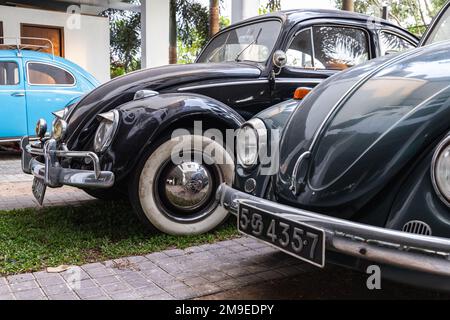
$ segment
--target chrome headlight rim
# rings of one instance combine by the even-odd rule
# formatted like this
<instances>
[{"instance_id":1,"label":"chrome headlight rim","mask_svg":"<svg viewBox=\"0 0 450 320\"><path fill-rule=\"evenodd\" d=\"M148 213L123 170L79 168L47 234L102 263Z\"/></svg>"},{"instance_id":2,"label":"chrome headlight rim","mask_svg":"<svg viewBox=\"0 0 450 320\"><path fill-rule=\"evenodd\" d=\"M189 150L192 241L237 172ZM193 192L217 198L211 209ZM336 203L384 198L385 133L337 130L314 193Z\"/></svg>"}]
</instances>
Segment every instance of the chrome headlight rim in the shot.
<instances>
[{"instance_id":1,"label":"chrome headlight rim","mask_svg":"<svg viewBox=\"0 0 450 320\"><path fill-rule=\"evenodd\" d=\"M67 123L65 120L61 119L57 119L53 122L52 131L52 138L59 142L65 138L67 131ZM59 133L57 132L58 128L60 128L60 129Z\"/></svg>"},{"instance_id":2,"label":"chrome headlight rim","mask_svg":"<svg viewBox=\"0 0 450 320\"><path fill-rule=\"evenodd\" d=\"M240 152L236 149L236 153L237 161L238 165L242 166L246 170L250 170L255 168L259 164L259 160L260 152L265 146L267 142L267 129L265 123L261 119L257 118L253 118L243 124L239 129L240 130L247 126L251 128L255 132L257 149L256 154L257 152L255 161L251 164L246 164L241 157Z\"/></svg>"},{"instance_id":3,"label":"chrome headlight rim","mask_svg":"<svg viewBox=\"0 0 450 320\"><path fill-rule=\"evenodd\" d=\"M446 150L447 148L450 153L450 134L440 142L436 148L435 152L434 152L431 164L431 179L433 187L436 193L440 199L446 206L450 207L450 191L447 197L445 194L445 190L443 190L442 186L439 182L439 176L437 172L439 163L442 159L442 155Z\"/></svg>"},{"instance_id":4,"label":"chrome headlight rim","mask_svg":"<svg viewBox=\"0 0 450 320\"><path fill-rule=\"evenodd\" d=\"M43 139L45 136L47 132L47 123L45 119L41 118L41 120L40 118L36 124L35 131L36 135L39 139Z\"/></svg>"},{"instance_id":5,"label":"chrome headlight rim","mask_svg":"<svg viewBox=\"0 0 450 320\"><path fill-rule=\"evenodd\" d=\"M119 122L119 112L116 110L112 110L98 115L97 114L97 118L100 122L99 127L98 127L94 136L94 151L98 153L102 153L106 151L109 147L114 139L116 134ZM110 131L108 136L102 137L100 145L97 144L97 138L100 133L100 128L106 123L110 124L112 127Z\"/></svg>"}]
</instances>

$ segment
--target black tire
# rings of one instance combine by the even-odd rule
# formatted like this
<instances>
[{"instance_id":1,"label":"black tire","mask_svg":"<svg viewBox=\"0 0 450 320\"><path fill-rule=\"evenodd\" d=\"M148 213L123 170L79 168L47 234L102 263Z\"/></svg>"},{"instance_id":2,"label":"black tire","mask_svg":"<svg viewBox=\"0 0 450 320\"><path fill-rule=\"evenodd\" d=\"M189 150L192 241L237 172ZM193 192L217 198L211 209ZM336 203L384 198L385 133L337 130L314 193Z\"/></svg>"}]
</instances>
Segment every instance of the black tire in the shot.
<instances>
[{"instance_id":1,"label":"black tire","mask_svg":"<svg viewBox=\"0 0 450 320\"><path fill-rule=\"evenodd\" d=\"M193 152L202 153L207 145L214 145L217 149L215 159L226 159L225 164L221 164L214 162L209 166L205 164L200 165L209 171L207 183L200 179L194 181L202 181L200 191L207 189L209 193L203 193L205 200L203 206L196 207L187 213L183 210L172 205L173 200L160 189L167 190L167 176L163 174L166 170L176 167L171 160L170 155L174 146L180 143L168 137L161 139L156 146L144 154L138 165L130 182L129 188L129 199L140 220L149 227L171 235L188 235L201 234L213 230L222 224L228 218L228 212L223 208L218 206L218 202L215 198L215 191L223 181L231 185L234 174L234 165L231 157L222 146L208 138L192 135L187 135L182 138L191 146L196 146L195 141L202 150L190 150ZM174 190L181 190L182 194L192 190L184 186L173 185ZM192 193L196 196L202 193L195 189ZM183 181L193 181L192 177ZM160 181L166 181L163 185ZM186 206L192 205L189 202Z\"/></svg>"}]
</instances>

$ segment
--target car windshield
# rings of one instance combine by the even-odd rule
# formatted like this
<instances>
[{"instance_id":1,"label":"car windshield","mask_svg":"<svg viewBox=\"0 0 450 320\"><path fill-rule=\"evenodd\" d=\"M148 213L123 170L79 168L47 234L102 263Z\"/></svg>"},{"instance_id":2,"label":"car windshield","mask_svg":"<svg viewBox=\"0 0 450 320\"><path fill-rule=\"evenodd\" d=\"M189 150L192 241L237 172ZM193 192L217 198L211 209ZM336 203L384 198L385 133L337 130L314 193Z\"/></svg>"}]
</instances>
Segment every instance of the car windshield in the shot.
<instances>
[{"instance_id":1,"label":"car windshield","mask_svg":"<svg viewBox=\"0 0 450 320\"><path fill-rule=\"evenodd\" d=\"M436 23L428 38L425 43L425 45L426 45L446 40L450 40L450 7L447 7L447 8L446 12L444 12Z\"/></svg>"},{"instance_id":2,"label":"car windshield","mask_svg":"<svg viewBox=\"0 0 450 320\"><path fill-rule=\"evenodd\" d=\"M281 27L281 22L277 20L268 21L247 25L232 29L222 33L211 41L204 50L197 61L198 63L240 61L244 60L258 62L262 63L267 61L274 47L279 35Z\"/></svg>"}]
</instances>

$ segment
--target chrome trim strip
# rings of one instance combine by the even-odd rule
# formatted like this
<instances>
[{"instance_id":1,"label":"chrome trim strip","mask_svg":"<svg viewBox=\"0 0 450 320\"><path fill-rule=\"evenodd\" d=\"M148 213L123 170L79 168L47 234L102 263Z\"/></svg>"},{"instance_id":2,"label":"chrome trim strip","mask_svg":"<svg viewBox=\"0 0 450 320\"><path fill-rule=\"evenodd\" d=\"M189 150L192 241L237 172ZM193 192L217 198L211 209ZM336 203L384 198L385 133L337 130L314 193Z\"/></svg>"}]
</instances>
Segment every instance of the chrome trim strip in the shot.
<instances>
[{"instance_id":1,"label":"chrome trim strip","mask_svg":"<svg viewBox=\"0 0 450 320\"><path fill-rule=\"evenodd\" d=\"M300 166L303 162L304 160L309 158L312 152L306 151L298 158L293 169L293 172L291 178L291 185L289 189L291 190L294 195L297 195L297 190L298 192L297 186L297 182L298 170Z\"/></svg>"},{"instance_id":2,"label":"chrome trim strip","mask_svg":"<svg viewBox=\"0 0 450 320\"><path fill-rule=\"evenodd\" d=\"M20 142L21 138L6 138L4 139L0 139L0 143L5 143L16 142Z\"/></svg>"},{"instance_id":3,"label":"chrome trim strip","mask_svg":"<svg viewBox=\"0 0 450 320\"><path fill-rule=\"evenodd\" d=\"M326 79L318 78L277 78L276 81L276 83L287 83L312 84L319 84L325 80Z\"/></svg>"},{"instance_id":4,"label":"chrome trim strip","mask_svg":"<svg viewBox=\"0 0 450 320\"><path fill-rule=\"evenodd\" d=\"M15 138L0 138L0 143L5 143L16 142L20 142L22 139L22 137L19 137ZM31 141L36 141L40 139L37 137L29 137L30 142ZM48 134L47 135L48 137Z\"/></svg>"},{"instance_id":5,"label":"chrome trim strip","mask_svg":"<svg viewBox=\"0 0 450 320\"><path fill-rule=\"evenodd\" d=\"M177 91L181 91L180 92L193 90L205 88L219 87L229 85L233 85L254 84L262 83L266 82L269 83L269 79L258 79L258 80L238 81L223 82L219 83L215 83L200 85L185 87L178 88Z\"/></svg>"},{"instance_id":6,"label":"chrome trim strip","mask_svg":"<svg viewBox=\"0 0 450 320\"><path fill-rule=\"evenodd\" d=\"M235 81L215 83L185 87L178 88L177 91L181 91L179 92L194 90L198 89L209 88L233 85L255 84L264 83L269 83L269 79L259 79L257 80L239 81ZM315 78L277 78L275 83L307 83L318 84L320 83L325 79Z\"/></svg>"}]
</instances>

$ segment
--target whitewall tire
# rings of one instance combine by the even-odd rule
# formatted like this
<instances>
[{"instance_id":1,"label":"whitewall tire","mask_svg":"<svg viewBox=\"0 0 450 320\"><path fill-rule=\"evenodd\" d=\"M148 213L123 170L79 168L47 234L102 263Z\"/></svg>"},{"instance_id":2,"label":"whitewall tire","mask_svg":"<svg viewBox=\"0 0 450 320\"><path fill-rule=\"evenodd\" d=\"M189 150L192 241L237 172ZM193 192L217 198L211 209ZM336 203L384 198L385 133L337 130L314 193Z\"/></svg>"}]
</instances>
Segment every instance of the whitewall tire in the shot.
<instances>
[{"instance_id":1,"label":"whitewall tire","mask_svg":"<svg viewBox=\"0 0 450 320\"><path fill-rule=\"evenodd\" d=\"M138 166L133 180L130 186L130 199L138 215L144 222L165 233L173 235L190 235L206 233L219 226L228 217L228 213L223 207L219 206L215 196L216 189L222 182L232 185L234 174L234 166L232 158L220 144L206 137L195 135L186 135L181 137L182 141L178 140L166 139L157 147L145 155ZM191 156L189 160L175 165L172 160L171 155L175 147L180 148L181 145ZM206 156L205 149L210 150L214 148L212 155ZM209 161L197 161L207 156Z\"/></svg>"}]
</instances>

